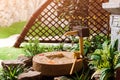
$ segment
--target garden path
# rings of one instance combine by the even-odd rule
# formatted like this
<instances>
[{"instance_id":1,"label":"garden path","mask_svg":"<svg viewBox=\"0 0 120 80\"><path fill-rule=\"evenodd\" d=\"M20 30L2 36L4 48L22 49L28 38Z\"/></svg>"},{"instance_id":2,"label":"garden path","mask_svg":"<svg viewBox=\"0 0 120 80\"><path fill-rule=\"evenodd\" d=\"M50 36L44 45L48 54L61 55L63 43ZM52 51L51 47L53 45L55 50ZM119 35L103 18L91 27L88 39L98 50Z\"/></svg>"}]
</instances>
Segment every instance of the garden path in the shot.
<instances>
[{"instance_id":1,"label":"garden path","mask_svg":"<svg viewBox=\"0 0 120 80\"><path fill-rule=\"evenodd\" d=\"M0 39L0 47L12 47L16 41L19 35L20 34L16 34L14 35L13 35L7 38Z\"/></svg>"}]
</instances>

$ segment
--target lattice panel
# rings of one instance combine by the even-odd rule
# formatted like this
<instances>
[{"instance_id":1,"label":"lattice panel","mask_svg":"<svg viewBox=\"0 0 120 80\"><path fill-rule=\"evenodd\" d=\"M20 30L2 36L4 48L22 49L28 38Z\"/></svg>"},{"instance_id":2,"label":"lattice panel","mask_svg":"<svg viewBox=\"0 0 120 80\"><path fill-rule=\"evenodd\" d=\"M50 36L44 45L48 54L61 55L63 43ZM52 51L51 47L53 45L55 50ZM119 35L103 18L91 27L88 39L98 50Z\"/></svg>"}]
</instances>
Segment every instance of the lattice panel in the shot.
<instances>
[{"instance_id":1,"label":"lattice panel","mask_svg":"<svg viewBox=\"0 0 120 80\"><path fill-rule=\"evenodd\" d=\"M65 32L69 31L69 29L68 22L66 20L62 19L61 20L58 18L57 11L56 12L57 7L56 3L54 1L50 3L42 12L36 19L33 26L32 27L27 34L26 38L25 39L27 40L37 38L39 38L41 42L68 42L70 41L69 38L68 38L64 36L63 36Z\"/></svg>"},{"instance_id":2,"label":"lattice panel","mask_svg":"<svg viewBox=\"0 0 120 80\"><path fill-rule=\"evenodd\" d=\"M63 36L64 33L72 29L70 26L75 24L68 24L70 23L68 21L64 19L60 19L56 10L58 6L54 1L55 0L47 0L46 3L41 6L32 16L26 25L20 36L16 42L14 46L16 47L20 47L19 46L23 41L27 41L32 39L32 40L37 38L38 40L39 38L40 42L50 42L48 43L57 42L70 42L70 39L67 37ZM79 10L84 12L81 12L81 14L85 14L84 19L82 18L78 18L73 21L75 23L75 20L80 19L80 21L83 21L84 25L88 27L89 27L90 31L90 36L92 36L97 35L102 33L106 35L109 35L110 30L109 27L109 13L103 9L102 8L102 2L106 2L108 0L81 0L81 5L80 5L83 9ZM85 8L85 10L84 11L83 5ZM88 8L87 10L86 12L86 8ZM77 12L76 15L78 15Z\"/></svg>"},{"instance_id":3,"label":"lattice panel","mask_svg":"<svg viewBox=\"0 0 120 80\"><path fill-rule=\"evenodd\" d=\"M91 36L97 35L103 33L101 34L109 35L110 31L109 26L109 17L110 13L109 13L102 8L102 2L107 1L105 0L90 0L89 5L89 13L88 24L91 34L90 32Z\"/></svg>"}]
</instances>

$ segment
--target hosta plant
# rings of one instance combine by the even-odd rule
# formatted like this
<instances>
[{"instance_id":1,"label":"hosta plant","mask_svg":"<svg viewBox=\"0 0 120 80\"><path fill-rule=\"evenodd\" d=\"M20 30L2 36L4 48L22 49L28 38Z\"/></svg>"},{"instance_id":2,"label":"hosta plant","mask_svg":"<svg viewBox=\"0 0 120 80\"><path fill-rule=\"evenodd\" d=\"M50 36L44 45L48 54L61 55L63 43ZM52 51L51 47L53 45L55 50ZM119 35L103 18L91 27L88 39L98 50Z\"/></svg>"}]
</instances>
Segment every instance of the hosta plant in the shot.
<instances>
[{"instance_id":1,"label":"hosta plant","mask_svg":"<svg viewBox=\"0 0 120 80\"><path fill-rule=\"evenodd\" d=\"M118 47L118 41L117 39L113 45L111 45L109 41L105 41L102 45L102 49L96 49L94 53L93 53L91 57L92 61L91 60L90 65L92 65L92 68L95 69L95 74L94 72L93 76L96 74L100 73L101 75L100 76L100 80L115 80L115 78L116 74L115 76L116 71L120 66L120 59L119 61L120 57L120 53L117 51Z\"/></svg>"}]
</instances>

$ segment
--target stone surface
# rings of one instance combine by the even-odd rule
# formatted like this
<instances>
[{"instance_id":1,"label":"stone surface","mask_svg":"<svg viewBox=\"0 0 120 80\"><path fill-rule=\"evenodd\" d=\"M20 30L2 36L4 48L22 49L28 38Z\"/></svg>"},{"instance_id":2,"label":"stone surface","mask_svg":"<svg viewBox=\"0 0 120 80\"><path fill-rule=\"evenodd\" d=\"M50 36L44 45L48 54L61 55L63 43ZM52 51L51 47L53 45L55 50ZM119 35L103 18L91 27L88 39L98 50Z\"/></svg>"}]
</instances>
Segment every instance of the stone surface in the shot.
<instances>
[{"instance_id":1,"label":"stone surface","mask_svg":"<svg viewBox=\"0 0 120 80\"><path fill-rule=\"evenodd\" d=\"M115 41L116 40L118 39L118 43L119 41L118 46L118 51L120 51L120 0L109 0L109 2L105 3L102 4L102 6L103 8L111 13L110 17L110 21L111 33L111 43L113 44Z\"/></svg>"},{"instance_id":2,"label":"stone surface","mask_svg":"<svg viewBox=\"0 0 120 80\"><path fill-rule=\"evenodd\" d=\"M115 41L116 40L118 39L119 43L118 44L118 51L120 51L120 28L116 27L112 27L111 30L111 39L112 45Z\"/></svg>"},{"instance_id":3,"label":"stone surface","mask_svg":"<svg viewBox=\"0 0 120 80\"><path fill-rule=\"evenodd\" d=\"M5 68L7 67L5 66L14 66L21 65L25 64L21 61L17 60L5 60L1 62L1 63L4 69Z\"/></svg>"},{"instance_id":4,"label":"stone surface","mask_svg":"<svg viewBox=\"0 0 120 80\"><path fill-rule=\"evenodd\" d=\"M27 67L31 67L32 65L32 57L20 56L19 56L17 60L18 60L22 61L25 65Z\"/></svg>"},{"instance_id":5,"label":"stone surface","mask_svg":"<svg viewBox=\"0 0 120 80\"><path fill-rule=\"evenodd\" d=\"M120 0L112 0L107 3L103 3L102 6L104 9L113 14L120 14Z\"/></svg>"},{"instance_id":6,"label":"stone surface","mask_svg":"<svg viewBox=\"0 0 120 80\"><path fill-rule=\"evenodd\" d=\"M119 27L120 29L120 15L110 15L110 27Z\"/></svg>"},{"instance_id":7,"label":"stone surface","mask_svg":"<svg viewBox=\"0 0 120 80\"><path fill-rule=\"evenodd\" d=\"M54 77L54 80L73 80L69 78L68 78L65 76L61 76L59 77Z\"/></svg>"},{"instance_id":8,"label":"stone surface","mask_svg":"<svg viewBox=\"0 0 120 80\"><path fill-rule=\"evenodd\" d=\"M116 71L116 80L120 80L120 69L119 67Z\"/></svg>"},{"instance_id":9,"label":"stone surface","mask_svg":"<svg viewBox=\"0 0 120 80\"><path fill-rule=\"evenodd\" d=\"M18 77L18 80L42 80L40 78L40 74L42 73L35 71L28 71L30 72L20 74Z\"/></svg>"}]
</instances>

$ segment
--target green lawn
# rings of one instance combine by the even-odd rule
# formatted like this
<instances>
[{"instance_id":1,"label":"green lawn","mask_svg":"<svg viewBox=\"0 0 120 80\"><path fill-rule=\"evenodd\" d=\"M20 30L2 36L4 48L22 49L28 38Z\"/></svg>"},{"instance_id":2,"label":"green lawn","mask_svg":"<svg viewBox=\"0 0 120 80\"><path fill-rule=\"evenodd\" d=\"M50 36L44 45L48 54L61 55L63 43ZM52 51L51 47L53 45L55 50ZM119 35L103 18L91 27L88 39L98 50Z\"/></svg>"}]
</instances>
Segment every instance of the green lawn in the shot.
<instances>
[{"instance_id":1,"label":"green lawn","mask_svg":"<svg viewBox=\"0 0 120 80\"><path fill-rule=\"evenodd\" d=\"M23 22L18 22L11 24L13 25L8 26L4 26L0 27L0 38L6 38L12 35L16 34L20 34L23 29L23 28L26 23L25 21ZM1 59L4 60L11 60L15 59L20 55L24 54L24 53L23 49L19 48L7 47L2 47L4 48L0 48L0 61Z\"/></svg>"},{"instance_id":2,"label":"green lawn","mask_svg":"<svg viewBox=\"0 0 120 80\"><path fill-rule=\"evenodd\" d=\"M0 60L13 60L18 58L18 56L23 55L25 54L24 50L21 48L7 47L2 47L4 48L0 48Z\"/></svg>"},{"instance_id":3,"label":"green lawn","mask_svg":"<svg viewBox=\"0 0 120 80\"><path fill-rule=\"evenodd\" d=\"M12 35L21 33L21 32L23 28L26 23L27 22L17 22L15 23L11 24L13 25L8 26L0 27L0 38L6 38Z\"/></svg>"},{"instance_id":4,"label":"green lawn","mask_svg":"<svg viewBox=\"0 0 120 80\"><path fill-rule=\"evenodd\" d=\"M0 27L0 38L6 38L12 35L16 34L20 34L22 32L23 28L26 23L27 22L16 22L18 23L14 23L10 26L2 27ZM0 61L1 59L4 60L8 60L15 59L20 55L24 54L26 52L22 51L24 50L20 48L6 47L2 47L4 48L0 48ZM38 28L41 29L41 30L43 33L47 31L44 30L48 30L49 33L51 33L51 36L56 36L56 34L59 35L63 35L61 33L65 33L69 28L67 27L66 26L65 31L61 28L62 27L58 27L57 31L55 27L51 27L50 29L47 27L45 27L41 28L43 27ZM42 36L45 36L41 33L38 33ZM50 34L46 33L44 34L47 36ZM55 35L53 32L54 30L56 33ZM59 33L60 30L62 32L60 33ZM46 29L42 29L44 28L45 28Z\"/></svg>"}]
</instances>

